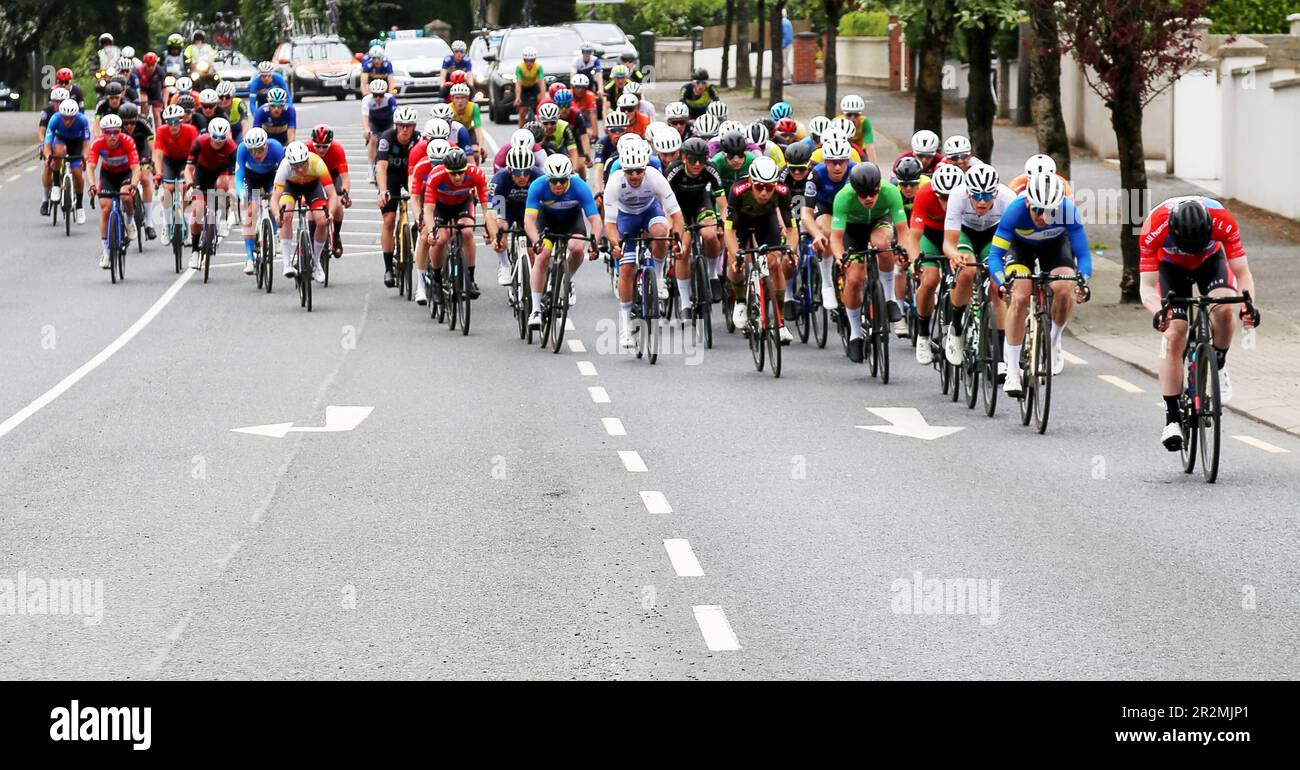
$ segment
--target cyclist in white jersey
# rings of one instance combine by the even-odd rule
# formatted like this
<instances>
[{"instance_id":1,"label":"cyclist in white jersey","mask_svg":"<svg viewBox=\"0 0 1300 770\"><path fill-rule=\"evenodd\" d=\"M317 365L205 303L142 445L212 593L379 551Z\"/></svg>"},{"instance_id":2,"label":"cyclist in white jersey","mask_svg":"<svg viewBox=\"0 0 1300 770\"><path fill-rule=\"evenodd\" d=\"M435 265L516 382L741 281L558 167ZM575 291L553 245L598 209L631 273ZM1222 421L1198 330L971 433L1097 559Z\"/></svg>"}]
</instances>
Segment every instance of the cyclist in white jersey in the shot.
<instances>
[{"instance_id":1,"label":"cyclist in white jersey","mask_svg":"<svg viewBox=\"0 0 1300 770\"><path fill-rule=\"evenodd\" d=\"M961 324L972 294L977 262L983 262L1003 213L1017 195L1000 181L998 173L991 165L973 165L964 175L964 183L949 195L946 209L943 251L953 268L957 280L950 295L954 321L947 331L944 347L945 355L950 364L961 365L965 330ZM1000 302L993 302L996 324L1001 336L1005 306Z\"/></svg>"}]
</instances>

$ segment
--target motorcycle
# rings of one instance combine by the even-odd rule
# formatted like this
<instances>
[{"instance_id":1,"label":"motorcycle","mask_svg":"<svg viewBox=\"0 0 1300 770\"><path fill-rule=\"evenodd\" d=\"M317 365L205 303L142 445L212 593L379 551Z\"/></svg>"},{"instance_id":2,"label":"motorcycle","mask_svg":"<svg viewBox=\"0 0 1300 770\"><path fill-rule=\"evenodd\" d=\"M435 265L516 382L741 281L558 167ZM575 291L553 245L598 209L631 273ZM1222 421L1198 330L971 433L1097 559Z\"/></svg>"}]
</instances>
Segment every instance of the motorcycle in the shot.
<instances>
[{"instance_id":1,"label":"motorcycle","mask_svg":"<svg viewBox=\"0 0 1300 770\"><path fill-rule=\"evenodd\" d=\"M205 56L197 59L192 62L190 77L196 90L215 89L221 78L211 58Z\"/></svg>"}]
</instances>

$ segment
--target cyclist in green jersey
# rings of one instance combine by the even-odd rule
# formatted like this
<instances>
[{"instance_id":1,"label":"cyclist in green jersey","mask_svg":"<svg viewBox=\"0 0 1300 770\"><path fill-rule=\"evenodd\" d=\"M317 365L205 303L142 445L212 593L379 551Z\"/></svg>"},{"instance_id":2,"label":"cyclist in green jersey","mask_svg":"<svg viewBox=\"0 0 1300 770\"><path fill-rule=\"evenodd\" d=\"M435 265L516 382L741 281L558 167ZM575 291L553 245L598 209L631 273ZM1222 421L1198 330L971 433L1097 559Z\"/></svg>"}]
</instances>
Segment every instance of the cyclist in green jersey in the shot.
<instances>
[{"instance_id":1,"label":"cyclist in green jersey","mask_svg":"<svg viewBox=\"0 0 1300 770\"><path fill-rule=\"evenodd\" d=\"M711 162L728 190L737 183L748 178L751 164L758 157L756 153L749 151L747 138L741 132L728 132L719 141L719 152L714 155Z\"/></svg>"}]
</instances>

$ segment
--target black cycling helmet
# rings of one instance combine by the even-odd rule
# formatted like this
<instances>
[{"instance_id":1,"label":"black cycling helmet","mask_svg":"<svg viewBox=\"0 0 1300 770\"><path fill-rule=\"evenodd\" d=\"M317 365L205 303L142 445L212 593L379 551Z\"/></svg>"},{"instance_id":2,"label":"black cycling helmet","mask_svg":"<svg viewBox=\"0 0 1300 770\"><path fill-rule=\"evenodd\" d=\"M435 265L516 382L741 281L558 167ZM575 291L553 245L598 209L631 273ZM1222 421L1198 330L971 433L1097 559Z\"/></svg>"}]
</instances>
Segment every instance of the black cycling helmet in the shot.
<instances>
[{"instance_id":1,"label":"black cycling helmet","mask_svg":"<svg viewBox=\"0 0 1300 770\"><path fill-rule=\"evenodd\" d=\"M895 176L899 183L906 184L919 183L923 170L921 163L914 156L905 156L899 160L895 170Z\"/></svg>"},{"instance_id":2,"label":"black cycling helmet","mask_svg":"<svg viewBox=\"0 0 1300 770\"><path fill-rule=\"evenodd\" d=\"M524 128L530 131L534 138L535 142L540 144L547 134L544 127L539 121L530 121L524 124Z\"/></svg>"},{"instance_id":3,"label":"black cycling helmet","mask_svg":"<svg viewBox=\"0 0 1300 770\"><path fill-rule=\"evenodd\" d=\"M785 159L787 166L794 167L806 167L810 162L812 153L812 149L810 145L802 142L796 142L786 146L784 153Z\"/></svg>"},{"instance_id":4,"label":"black cycling helmet","mask_svg":"<svg viewBox=\"0 0 1300 770\"><path fill-rule=\"evenodd\" d=\"M684 142L681 147L682 154L687 157L701 157L708 158L708 142L702 138L698 137L691 137Z\"/></svg>"},{"instance_id":5,"label":"black cycling helmet","mask_svg":"<svg viewBox=\"0 0 1300 770\"><path fill-rule=\"evenodd\" d=\"M736 131L730 131L722 136L719 143L720 150L728 156L741 155L747 151L748 145L748 139L743 133Z\"/></svg>"},{"instance_id":6,"label":"black cycling helmet","mask_svg":"<svg viewBox=\"0 0 1300 770\"><path fill-rule=\"evenodd\" d=\"M124 85L121 82L113 81L107 84L105 91L106 95L111 96L119 96L123 94L125 89Z\"/></svg>"},{"instance_id":7,"label":"black cycling helmet","mask_svg":"<svg viewBox=\"0 0 1300 770\"><path fill-rule=\"evenodd\" d=\"M867 197L875 195L879 192L881 185L881 174L879 168L872 162L862 162L855 165L850 173L849 181L858 196Z\"/></svg>"},{"instance_id":8,"label":"black cycling helmet","mask_svg":"<svg viewBox=\"0 0 1300 770\"><path fill-rule=\"evenodd\" d=\"M636 60L638 56L634 53L629 51L625 51L620 54L620 61L625 62L631 62Z\"/></svg>"},{"instance_id":9,"label":"black cycling helmet","mask_svg":"<svg viewBox=\"0 0 1300 770\"><path fill-rule=\"evenodd\" d=\"M468 159L464 149L457 147L453 147L443 156L443 165L446 170L450 172L455 172L466 171L468 164Z\"/></svg>"},{"instance_id":10,"label":"black cycling helmet","mask_svg":"<svg viewBox=\"0 0 1300 770\"><path fill-rule=\"evenodd\" d=\"M194 110L196 106L196 101L191 94L186 93L181 95L177 100L177 104L188 111Z\"/></svg>"},{"instance_id":11,"label":"black cycling helmet","mask_svg":"<svg viewBox=\"0 0 1300 770\"><path fill-rule=\"evenodd\" d=\"M1169 237L1174 241L1173 245L1181 252L1194 254L1204 251L1209 244L1212 236L1212 222L1209 212L1201 201L1193 199L1180 202L1170 213L1168 219Z\"/></svg>"},{"instance_id":12,"label":"black cycling helmet","mask_svg":"<svg viewBox=\"0 0 1300 770\"><path fill-rule=\"evenodd\" d=\"M703 68L696 68L692 73L692 80L704 82L709 80L709 74L707 70Z\"/></svg>"},{"instance_id":13,"label":"black cycling helmet","mask_svg":"<svg viewBox=\"0 0 1300 770\"><path fill-rule=\"evenodd\" d=\"M119 108L117 112L124 122L138 119L139 115L139 106L133 102L124 102Z\"/></svg>"}]
</instances>

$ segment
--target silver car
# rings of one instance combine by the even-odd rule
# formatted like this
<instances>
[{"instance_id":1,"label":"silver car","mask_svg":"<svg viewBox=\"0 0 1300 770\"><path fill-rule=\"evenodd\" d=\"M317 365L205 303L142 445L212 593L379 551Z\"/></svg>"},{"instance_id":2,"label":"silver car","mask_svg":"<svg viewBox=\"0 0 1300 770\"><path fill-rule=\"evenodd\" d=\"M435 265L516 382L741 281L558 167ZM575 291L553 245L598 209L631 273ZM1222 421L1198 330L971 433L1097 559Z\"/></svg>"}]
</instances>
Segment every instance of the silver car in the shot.
<instances>
[{"instance_id":1,"label":"silver car","mask_svg":"<svg viewBox=\"0 0 1300 770\"><path fill-rule=\"evenodd\" d=\"M214 64L221 81L233 83L237 93L245 93L252 78L257 77L257 71L248 58L238 51L230 50L218 50L214 58Z\"/></svg>"}]
</instances>

